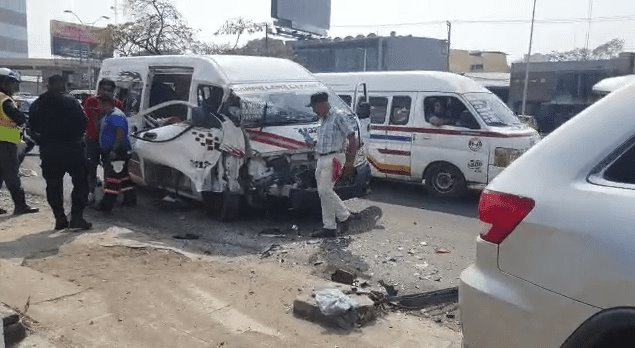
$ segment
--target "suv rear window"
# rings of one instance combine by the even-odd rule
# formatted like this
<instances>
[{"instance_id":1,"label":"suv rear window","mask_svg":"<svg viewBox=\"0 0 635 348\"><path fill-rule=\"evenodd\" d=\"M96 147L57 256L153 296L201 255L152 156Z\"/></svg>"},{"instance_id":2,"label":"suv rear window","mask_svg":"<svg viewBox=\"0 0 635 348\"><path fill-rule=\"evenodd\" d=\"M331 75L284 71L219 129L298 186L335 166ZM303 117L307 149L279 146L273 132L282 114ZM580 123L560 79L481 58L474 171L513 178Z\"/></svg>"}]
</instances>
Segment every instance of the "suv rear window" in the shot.
<instances>
[{"instance_id":1,"label":"suv rear window","mask_svg":"<svg viewBox=\"0 0 635 348\"><path fill-rule=\"evenodd\" d=\"M604 173L604 179L613 182L631 184L635 184L635 146L632 146L625 152L614 162L608 167Z\"/></svg>"}]
</instances>

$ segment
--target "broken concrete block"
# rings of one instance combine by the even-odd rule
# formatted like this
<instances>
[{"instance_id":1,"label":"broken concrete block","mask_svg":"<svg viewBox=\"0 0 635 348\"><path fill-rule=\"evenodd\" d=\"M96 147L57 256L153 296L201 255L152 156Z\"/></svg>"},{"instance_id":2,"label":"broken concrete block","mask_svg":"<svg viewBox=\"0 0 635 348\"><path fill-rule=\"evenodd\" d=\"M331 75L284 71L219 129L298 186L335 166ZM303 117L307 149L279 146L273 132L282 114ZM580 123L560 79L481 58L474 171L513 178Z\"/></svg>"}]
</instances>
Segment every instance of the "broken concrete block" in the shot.
<instances>
[{"instance_id":1,"label":"broken concrete block","mask_svg":"<svg viewBox=\"0 0 635 348\"><path fill-rule=\"evenodd\" d=\"M355 280L355 275L349 272L339 269L332 274L331 279L332 281L348 285L353 285Z\"/></svg>"},{"instance_id":2,"label":"broken concrete block","mask_svg":"<svg viewBox=\"0 0 635 348\"><path fill-rule=\"evenodd\" d=\"M377 311L374 302L366 295L354 295L349 295L356 304L355 308L343 315L337 316L328 316L323 314L320 310L315 298L311 295L300 295L294 302L293 312L295 316L309 321L331 327L337 327L345 329L350 329L363 326L371 322L377 318Z\"/></svg>"},{"instance_id":3,"label":"broken concrete block","mask_svg":"<svg viewBox=\"0 0 635 348\"><path fill-rule=\"evenodd\" d=\"M26 336L26 329L22 323L21 323L19 314L4 305L0 304L0 318L2 322L2 325L0 325L0 347L8 346L19 342L23 340Z\"/></svg>"}]
</instances>

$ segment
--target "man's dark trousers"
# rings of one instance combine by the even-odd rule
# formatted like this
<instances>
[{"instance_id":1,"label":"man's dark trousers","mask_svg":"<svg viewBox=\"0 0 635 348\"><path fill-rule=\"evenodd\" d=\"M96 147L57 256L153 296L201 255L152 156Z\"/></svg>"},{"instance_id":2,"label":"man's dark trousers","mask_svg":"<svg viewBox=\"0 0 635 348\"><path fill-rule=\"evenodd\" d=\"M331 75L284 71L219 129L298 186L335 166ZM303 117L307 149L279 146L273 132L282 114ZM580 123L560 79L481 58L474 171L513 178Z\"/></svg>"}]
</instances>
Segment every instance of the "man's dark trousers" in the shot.
<instances>
[{"instance_id":1,"label":"man's dark trousers","mask_svg":"<svg viewBox=\"0 0 635 348\"><path fill-rule=\"evenodd\" d=\"M19 163L17 149L17 145L12 143L0 141L0 188L4 181L4 183L10 193L16 209L23 208L26 204L25 195L19 176Z\"/></svg>"},{"instance_id":2,"label":"man's dark trousers","mask_svg":"<svg viewBox=\"0 0 635 348\"><path fill-rule=\"evenodd\" d=\"M63 179L65 174L68 173L72 180L73 188L71 198L72 198L71 219L82 219L84 210L86 206L88 197L88 167L84 148L83 144L56 144L54 145L49 145L40 148L40 155L41 159L42 173L47 185L46 192L48 202L57 221L64 221L66 218L64 207L64 198Z\"/></svg>"}]
</instances>

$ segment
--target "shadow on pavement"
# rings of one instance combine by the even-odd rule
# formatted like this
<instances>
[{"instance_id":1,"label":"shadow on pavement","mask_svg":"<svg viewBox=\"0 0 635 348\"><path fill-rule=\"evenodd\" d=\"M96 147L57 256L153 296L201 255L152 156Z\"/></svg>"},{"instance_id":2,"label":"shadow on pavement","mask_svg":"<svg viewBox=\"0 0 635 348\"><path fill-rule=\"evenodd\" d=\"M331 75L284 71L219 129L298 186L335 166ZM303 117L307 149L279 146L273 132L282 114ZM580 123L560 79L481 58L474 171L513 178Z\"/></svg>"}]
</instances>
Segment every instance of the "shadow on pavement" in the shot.
<instances>
[{"instance_id":1,"label":"shadow on pavement","mask_svg":"<svg viewBox=\"0 0 635 348\"><path fill-rule=\"evenodd\" d=\"M372 181L372 192L364 198L370 201L381 203L404 206L414 208L424 209L448 214L464 216L465 217L476 218L478 215L477 209L480 192L470 191L465 197L459 198L442 198L433 196L425 191L425 188L419 185L378 180Z\"/></svg>"}]
</instances>

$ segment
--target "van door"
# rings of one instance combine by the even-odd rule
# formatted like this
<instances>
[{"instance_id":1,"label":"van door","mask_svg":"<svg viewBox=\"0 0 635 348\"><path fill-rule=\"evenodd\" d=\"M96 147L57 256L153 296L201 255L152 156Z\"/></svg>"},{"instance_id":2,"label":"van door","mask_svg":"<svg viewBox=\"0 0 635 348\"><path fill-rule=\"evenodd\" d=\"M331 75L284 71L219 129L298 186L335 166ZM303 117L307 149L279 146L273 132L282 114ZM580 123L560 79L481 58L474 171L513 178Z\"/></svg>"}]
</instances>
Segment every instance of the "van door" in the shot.
<instances>
[{"instance_id":1,"label":"van door","mask_svg":"<svg viewBox=\"0 0 635 348\"><path fill-rule=\"evenodd\" d=\"M474 115L472 108L458 95L453 93L423 93L418 101L423 108L423 117L417 117L415 124L412 154L412 170L417 179L425 180L427 185L433 189L434 193L444 196L451 196L456 195L465 190L468 184L487 184L487 168L489 161L489 139L482 130L483 125ZM443 121L443 125L436 126L432 124L433 116Z\"/></svg>"},{"instance_id":2,"label":"van door","mask_svg":"<svg viewBox=\"0 0 635 348\"><path fill-rule=\"evenodd\" d=\"M184 105L168 105L172 101L180 101L189 102L192 89L192 82L193 68L187 67L150 67L148 82L150 87L145 90L146 97L144 100L146 104L141 108L146 109L158 107L150 116L155 119L171 119L175 122L181 122L187 120L190 116L190 110ZM152 126L149 123L145 126ZM166 105L161 107L164 103Z\"/></svg>"},{"instance_id":3,"label":"van door","mask_svg":"<svg viewBox=\"0 0 635 348\"><path fill-rule=\"evenodd\" d=\"M383 178L387 177L384 169L385 157L384 150L386 147L386 139L387 133L385 128L388 122L387 115L389 100L388 96L372 96L368 99L371 105L371 109L369 137L367 144L367 156L368 160L371 165L371 172L374 177Z\"/></svg>"},{"instance_id":4,"label":"van door","mask_svg":"<svg viewBox=\"0 0 635 348\"><path fill-rule=\"evenodd\" d=\"M413 102L416 98L415 93L409 95L405 94L394 95L391 99L390 114L386 131L386 147L379 151L384 153L384 170L387 177L390 178L409 181L411 180L411 154L412 140L411 119L411 113Z\"/></svg>"}]
</instances>

